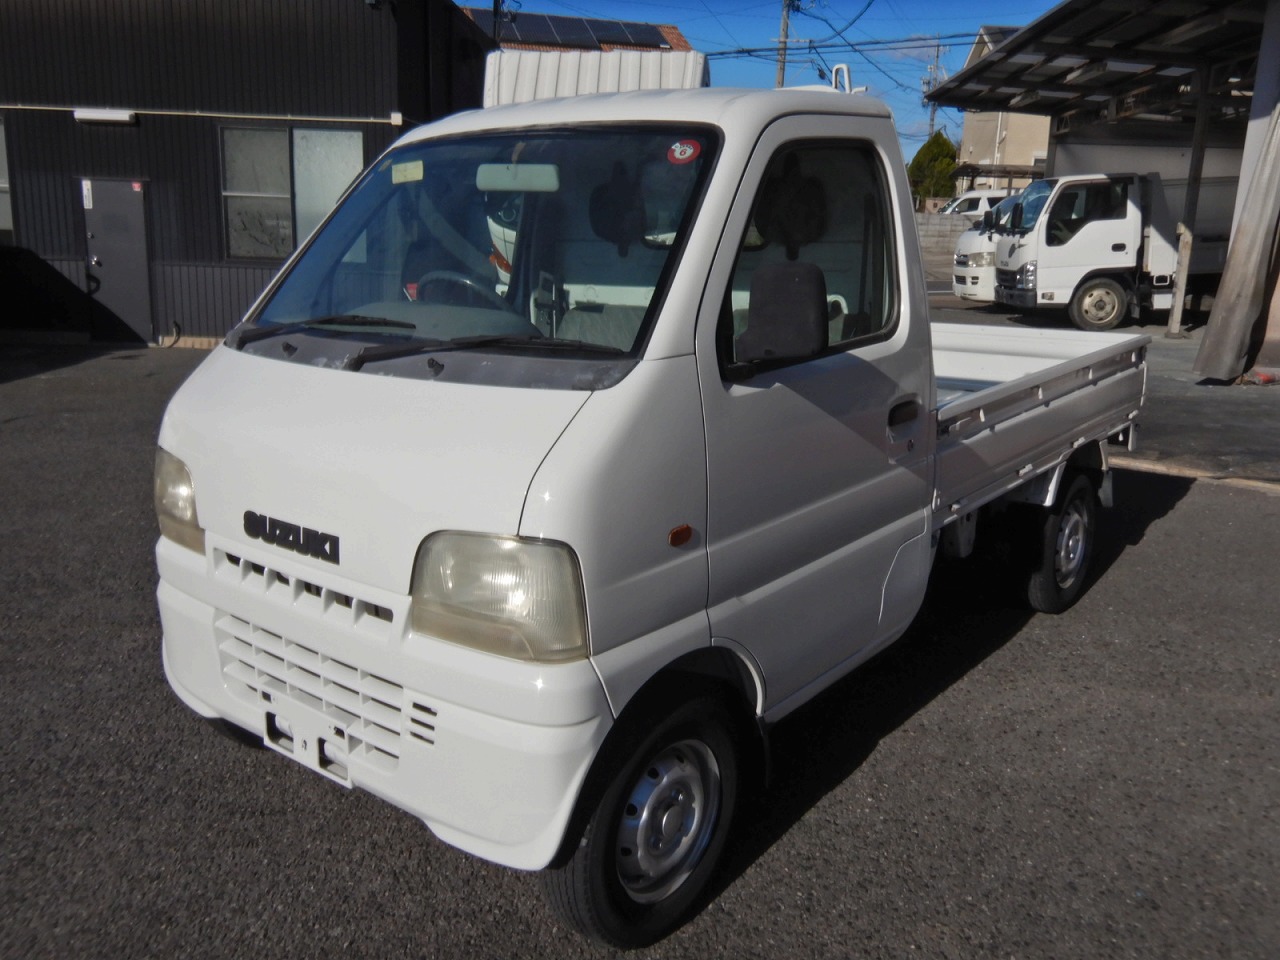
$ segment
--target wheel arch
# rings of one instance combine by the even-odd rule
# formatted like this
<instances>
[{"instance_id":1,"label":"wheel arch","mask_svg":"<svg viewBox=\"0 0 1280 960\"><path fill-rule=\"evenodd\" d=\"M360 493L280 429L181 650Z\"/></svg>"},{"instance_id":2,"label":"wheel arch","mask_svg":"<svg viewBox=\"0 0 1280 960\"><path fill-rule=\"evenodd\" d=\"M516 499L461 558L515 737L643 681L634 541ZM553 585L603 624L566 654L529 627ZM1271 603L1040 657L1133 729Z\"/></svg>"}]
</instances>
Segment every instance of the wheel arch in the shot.
<instances>
[{"instance_id":1,"label":"wheel arch","mask_svg":"<svg viewBox=\"0 0 1280 960\"><path fill-rule=\"evenodd\" d=\"M1055 503L1065 478L1071 473L1083 473L1091 479L1105 506L1109 506L1109 465L1103 441L1084 443L1062 461L1004 496L1008 503L1029 505L1033 507L1048 508Z\"/></svg>"},{"instance_id":2,"label":"wheel arch","mask_svg":"<svg viewBox=\"0 0 1280 960\"><path fill-rule=\"evenodd\" d=\"M1137 289L1136 279L1133 270L1125 268L1117 269L1113 267L1100 267L1086 273L1077 283L1073 290L1071 299L1073 300L1083 287L1089 283L1101 279L1112 280L1120 285L1129 297L1135 296Z\"/></svg>"},{"instance_id":3,"label":"wheel arch","mask_svg":"<svg viewBox=\"0 0 1280 960\"><path fill-rule=\"evenodd\" d=\"M662 668L640 687L624 704L615 706L616 720L597 752L580 789L559 849L548 867L564 864L571 857L595 806L616 770L628 759L628 745L653 717L676 703L703 696L715 697L723 705L732 725L732 732L738 744L744 775L744 784L748 790L762 786L767 780L768 754L766 730L755 709L759 694L752 671L736 653L725 647L708 647L684 654Z\"/></svg>"}]
</instances>

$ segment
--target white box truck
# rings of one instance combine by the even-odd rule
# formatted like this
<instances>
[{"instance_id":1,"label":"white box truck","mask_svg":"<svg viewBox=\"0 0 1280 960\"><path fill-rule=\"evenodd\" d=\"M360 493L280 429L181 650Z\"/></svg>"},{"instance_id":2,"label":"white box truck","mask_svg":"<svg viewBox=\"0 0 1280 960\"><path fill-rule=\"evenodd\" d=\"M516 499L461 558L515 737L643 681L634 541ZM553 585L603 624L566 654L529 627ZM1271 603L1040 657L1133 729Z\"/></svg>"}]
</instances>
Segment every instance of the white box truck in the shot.
<instances>
[{"instance_id":1,"label":"white box truck","mask_svg":"<svg viewBox=\"0 0 1280 960\"><path fill-rule=\"evenodd\" d=\"M935 554L970 552L977 522L1005 513L1020 587L1035 608L1061 611L1081 593L1108 483L1107 439L1132 435L1145 379L1145 337L931 325L908 183L888 109L845 92L703 90L561 99L457 115L407 134L367 170L231 333L173 396L159 432L154 485L164 670L174 691L196 714L231 724L335 784L367 790L421 819L443 841L502 865L541 872L550 901L567 923L607 943L633 947L666 935L695 909L724 850L742 789L767 751L769 727L903 634L920 607Z\"/></svg>"},{"instance_id":2,"label":"white box truck","mask_svg":"<svg viewBox=\"0 0 1280 960\"><path fill-rule=\"evenodd\" d=\"M1178 258L1176 224L1168 199L1176 190L1168 190L1158 174L1080 174L1036 181L1026 188L1007 228L1009 235L996 246L996 301L1019 309L1065 309L1074 325L1084 330L1107 330L1144 309L1169 310L1173 305ZM1221 273L1225 234L1198 245L1188 273ZM1214 197L1235 184L1213 182Z\"/></svg>"}]
</instances>

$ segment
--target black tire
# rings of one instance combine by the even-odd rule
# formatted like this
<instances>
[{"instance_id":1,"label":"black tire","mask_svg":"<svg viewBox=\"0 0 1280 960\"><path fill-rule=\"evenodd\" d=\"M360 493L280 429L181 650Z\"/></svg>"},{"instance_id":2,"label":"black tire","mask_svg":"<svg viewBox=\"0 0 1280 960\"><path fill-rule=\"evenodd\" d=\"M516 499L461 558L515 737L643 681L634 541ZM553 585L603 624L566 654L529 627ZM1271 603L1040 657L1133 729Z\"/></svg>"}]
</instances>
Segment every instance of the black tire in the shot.
<instances>
[{"instance_id":1,"label":"black tire","mask_svg":"<svg viewBox=\"0 0 1280 960\"><path fill-rule=\"evenodd\" d=\"M646 710L612 751L613 766L577 844L567 860L540 873L544 895L559 918L585 936L614 947L633 948L653 943L676 929L699 903L724 849L736 805L741 758L732 720L720 699L700 696L657 710Z\"/></svg>"},{"instance_id":2,"label":"black tire","mask_svg":"<svg viewBox=\"0 0 1280 960\"><path fill-rule=\"evenodd\" d=\"M1027 599L1032 609L1047 613L1061 613L1074 604L1082 591L1088 574L1094 547L1098 508L1095 486L1087 475L1067 473L1063 480L1063 486L1054 506L1039 513L1040 523L1034 533L1032 568L1027 583Z\"/></svg>"},{"instance_id":3,"label":"black tire","mask_svg":"<svg viewBox=\"0 0 1280 960\"><path fill-rule=\"evenodd\" d=\"M1088 331L1108 330L1118 325L1128 315L1128 295L1124 287L1114 280L1106 277L1098 277L1084 281L1076 290L1069 305L1069 314L1072 321L1078 328Z\"/></svg>"}]
</instances>

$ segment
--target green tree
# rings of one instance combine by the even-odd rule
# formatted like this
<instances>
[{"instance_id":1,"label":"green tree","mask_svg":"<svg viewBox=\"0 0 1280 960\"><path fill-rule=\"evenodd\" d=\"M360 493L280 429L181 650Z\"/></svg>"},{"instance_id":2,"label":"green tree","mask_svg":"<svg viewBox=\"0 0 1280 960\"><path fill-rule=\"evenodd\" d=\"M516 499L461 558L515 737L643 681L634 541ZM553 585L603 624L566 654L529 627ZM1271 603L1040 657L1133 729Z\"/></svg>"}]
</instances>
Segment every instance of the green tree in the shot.
<instances>
[{"instance_id":1,"label":"green tree","mask_svg":"<svg viewBox=\"0 0 1280 960\"><path fill-rule=\"evenodd\" d=\"M956 166L957 147L942 130L937 130L917 152L908 165L909 182L918 207L920 198L933 197L950 197L954 192L952 174Z\"/></svg>"}]
</instances>

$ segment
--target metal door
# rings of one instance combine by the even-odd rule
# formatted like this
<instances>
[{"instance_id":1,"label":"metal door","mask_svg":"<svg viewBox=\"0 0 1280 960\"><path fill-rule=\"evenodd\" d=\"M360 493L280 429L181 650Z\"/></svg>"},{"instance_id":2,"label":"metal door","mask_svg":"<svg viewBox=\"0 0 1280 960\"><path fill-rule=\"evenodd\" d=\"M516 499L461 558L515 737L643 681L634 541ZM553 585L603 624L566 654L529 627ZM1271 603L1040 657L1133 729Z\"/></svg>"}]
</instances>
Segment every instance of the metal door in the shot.
<instances>
[{"instance_id":1,"label":"metal door","mask_svg":"<svg viewBox=\"0 0 1280 960\"><path fill-rule=\"evenodd\" d=\"M136 180L82 179L81 187L87 237L87 292L146 342L154 340L151 303L145 208L145 182Z\"/></svg>"},{"instance_id":2,"label":"metal door","mask_svg":"<svg viewBox=\"0 0 1280 960\"><path fill-rule=\"evenodd\" d=\"M707 439L709 616L713 636L750 652L765 677L764 712L780 709L812 683L825 683L906 627L923 594L928 569L931 442L926 432L930 397L929 334L925 306L905 296L915 279L893 254L891 176L903 196L907 187L902 172L885 169L873 144L867 142L864 119L825 117L791 117L773 123L759 139L709 278L697 346ZM749 296L754 284L745 276L751 259L786 263L794 259L819 266L825 276L828 305L839 304L829 341L839 348L785 367L758 370L750 379L726 380L720 364L726 342L737 331L735 297ZM806 219L760 233L765 210L797 210ZM867 328L867 335L847 330L841 316Z\"/></svg>"}]
</instances>

